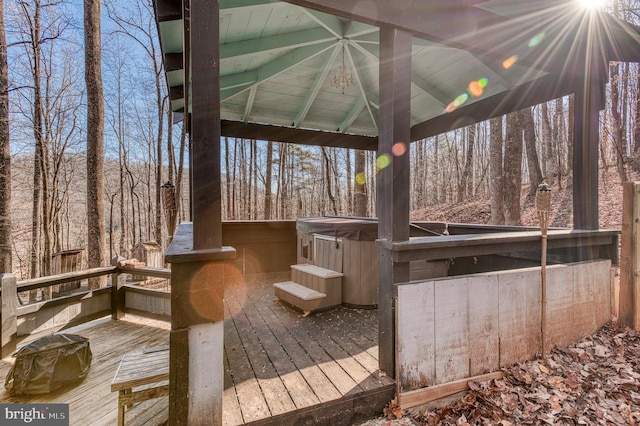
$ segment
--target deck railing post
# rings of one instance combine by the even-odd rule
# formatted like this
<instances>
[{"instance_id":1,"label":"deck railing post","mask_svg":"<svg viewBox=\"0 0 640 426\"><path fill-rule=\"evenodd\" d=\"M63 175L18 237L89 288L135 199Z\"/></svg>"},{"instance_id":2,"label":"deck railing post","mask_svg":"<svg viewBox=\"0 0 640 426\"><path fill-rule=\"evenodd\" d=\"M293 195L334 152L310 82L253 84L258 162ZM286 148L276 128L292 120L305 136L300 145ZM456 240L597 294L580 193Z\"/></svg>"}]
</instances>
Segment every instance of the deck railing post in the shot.
<instances>
[{"instance_id":1,"label":"deck railing post","mask_svg":"<svg viewBox=\"0 0 640 426\"><path fill-rule=\"evenodd\" d=\"M112 319L117 320L123 317L125 313L125 290L124 286L126 282L126 275L121 273L119 269L116 269L111 277L112 288L111 289L111 301ZM114 266L118 267L120 262L126 260L122 257L118 256L113 258L111 264Z\"/></svg>"},{"instance_id":2,"label":"deck railing post","mask_svg":"<svg viewBox=\"0 0 640 426\"><path fill-rule=\"evenodd\" d=\"M4 358L12 354L16 350L17 327L17 278L12 274L5 273L0 275L1 294L0 298L1 302L1 309L0 314L1 318L0 333L1 357Z\"/></svg>"},{"instance_id":3,"label":"deck railing post","mask_svg":"<svg viewBox=\"0 0 640 426\"><path fill-rule=\"evenodd\" d=\"M640 203L640 182L625 182L623 186L623 208L620 265L619 318L620 325L640 330Z\"/></svg>"},{"instance_id":4,"label":"deck railing post","mask_svg":"<svg viewBox=\"0 0 640 426\"><path fill-rule=\"evenodd\" d=\"M224 312L223 301L226 264L237 255L233 247L223 247L216 249L192 250L193 225L183 223L178 229L165 256L165 261L171 264L171 308L169 424L202 425L222 425L222 393L224 389L223 349L224 331Z\"/></svg>"}]
</instances>

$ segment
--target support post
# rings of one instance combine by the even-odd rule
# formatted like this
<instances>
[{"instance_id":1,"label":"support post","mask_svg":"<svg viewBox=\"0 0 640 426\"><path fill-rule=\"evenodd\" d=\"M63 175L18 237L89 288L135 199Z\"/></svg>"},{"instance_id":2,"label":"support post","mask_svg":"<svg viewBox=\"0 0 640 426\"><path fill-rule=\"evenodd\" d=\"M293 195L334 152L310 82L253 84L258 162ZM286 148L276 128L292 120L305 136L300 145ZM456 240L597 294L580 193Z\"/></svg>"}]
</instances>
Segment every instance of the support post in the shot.
<instances>
[{"instance_id":1,"label":"support post","mask_svg":"<svg viewBox=\"0 0 640 426\"><path fill-rule=\"evenodd\" d=\"M599 111L603 109L603 105L608 64L600 57L601 53L597 51L586 52L585 71L581 86L575 94L574 130L573 153L573 212L574 216L573 229L594 230L599 229L598 208L598 180L599 170L598 166L599 130ZM587 43L591 46L595 43Z\"/></svg>"},{"instance_id":2,"label":"support post","mask_svg":"<svg viewBox=\"0 0 640 426\"><path fill-rule=\"evenodd\" d=\"M0 314L1 318L0 331L0 343L1 347L0 354L2 358L8 357L16 350L17 334L17 278L12 274L6 273L0 275L1 295L1 309Z\"/></svg>"},{"instance_id":3,"label":"support post","mask_svg":"<svg viewBox=\"0 0 640 426\"><path fill-rule=\"evenodd\" d=\"M206 250L192 250L193 226L189 223L183 223L179 227L165 257L165 261L171 264L171 286L170 379L169 424L202 425L222 425L222 394L224 387L223 355L224 315L223 302L225 269L226 261L235 258L235 249L228 247Z\"/></svg>"},{"instance_id":4,"label":"support post","mask_svg":"<svg viewBox=\"0 0 640 426\"><path fill-rule=\"evenodd\" d=\"M623 186L623 210L621 244L620 271L619 310L619 324L640 330L640 182L625 182Z\"/></svg>"},{"instance_id":5,"label":"support post","mask_svg":"<svg viewBox=\"0 0 640 426\"><path fill-rule=\"evenodd\" d=\"M380 95L377 187L377 215L379 219L378 239L393 242L409 240L410 136L411 57L412 37L410 33L391 27L382 27L380 33L380 84L379 91ZM379 255L379 305L378 309L379 323L379 359L380 369L391 376L395 376L395 312L394 303L397 293L396 283L409 282L409 262L393 263L392 252L378 245Z\"/></svg>"},{"instance_id":6,"label":"support post","mask_svg":"<svg viewBox=\"0 0 640 426\"><path fill-rule=\"evenodd\" d=\"M192 182L194 242L194 249L203 249L220 248L222 244L221 166L220 128L219 49L219 0L191 0L190 17L191 15L190 30L192 74L191 109L191 133L192 139L190 157L192 161ZM185 76L187 82L190 76Z\"/></svg>"},{"instance_id":7,"label":"support post","mask_svg":"<svg viewBox=\"0 0 640 426\"><path fill-rule=\"evenodd\" d=\"M111 276L111 305L112 319L115 320L121 319L125 313L125 290L124 286L126 282L126 276L120 272L117 268ZM120 262L125 260L123 257L117 256L111 260L111 265L116 267L120 266Z\"/></svg>"}]
</instances>

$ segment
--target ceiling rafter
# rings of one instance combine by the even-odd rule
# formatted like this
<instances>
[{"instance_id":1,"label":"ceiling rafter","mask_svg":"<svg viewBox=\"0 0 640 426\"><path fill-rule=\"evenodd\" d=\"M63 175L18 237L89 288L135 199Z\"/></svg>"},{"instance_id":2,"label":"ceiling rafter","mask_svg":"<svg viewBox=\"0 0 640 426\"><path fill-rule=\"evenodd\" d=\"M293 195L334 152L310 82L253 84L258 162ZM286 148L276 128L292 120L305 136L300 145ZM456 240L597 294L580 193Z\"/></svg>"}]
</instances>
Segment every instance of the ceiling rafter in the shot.
<instances>
[{"instance_id":1,"label":"ceiling rafter","mask_svg":"<svg viewBox=\"0 0 640 426\"><path fill-rule=\"evenodd\" d=\"M248 118L252 109L253 105L255 101L255 97L257 92L257 85L253 85L250 90L248 98L246 103L242 121L245 123L248 123Z\"/></svg>"},{"instance_id":2,"label":"ceiling rafter","mask_svg":"<svg viewBox=\"0 0 640 426\"><path fill-rule=\"evenodd\" d=\"M334 47L334 43L326 42L325 43L299 48L285 54L255 70L237 74L221 77L221 103L249 89L253 86L270 79L288 70L298 64L314 57Z\"/></svg>"},{"instance_id":3,"label":"ceiling rafter","mask_svg":"<svg viewBox=\"0 0 640 426\"><path fill-rule=\"evenodd\" d=\"M363 110L365 106L365 102L363 98L359 98L355 105L354 105L338 128L339 133L345 133L347 129L351 126Z\"/></svg>"},{"instance_id":4,"label":"ceiling rafter","mask_svg":"<svg viewBox=\"0 0 640 426\"><path fill-rule=\"evenodd\" d=\"M335 40L334 36L328 33L322 28L311 29L282 34L237 42L224 44L220 46L220 58L221 60L238 58L258 54L267 54L326 42Z\"/></svg>"},{"instance_id":5,"label":"ceiling rafter","mask_svg":"<svg viewBox=\"0 0 640 426\"><path fill-rule=\"evenodd\" d=\"M453 100L451 96L445 93L434 85L430 83L416 73L412 71L412 86L424 93L430 96L440 103L443 108L450 102ZM366 56L376 61L379 61L379 46L372 44L360 45L360 41L352 41L351 45ZM415 117L411 118L415 120Z\"/></svg>"},{"instance_id":6,"label":"ceiling rafter","mask_svg":"<svg viewBox=\"0 0 640 426\"><path fill-rule=\"evenodd\" d=\"M301 8L307 16L308 16L326 30L330 32L335 37L339 39L343 38L344 34L344 26L343 22L338 17L320 12L310 9L305 8Z\"/></svg>"},{"instance_id":7,"label":"ceiling rafter","mask_svg":"<svg viewBox=\"0 0 640 426\"><path fill-rule=\"evenodd\" d=\"M324 82L325 82L338 54L340 49L340 45L336 43L335 47L325 62L323 67L319 69L313 84L312 84L302 105L293 122L293 127L299 127L301 122L303 121L316 98L318 93Z\"/></svg>"},{"instance_id":8,"label":"ceiling rafter","mask_svg":"<svg viewBox=\"0 0 640 426\"><path fill-rule=\"evenodd\" d=\"M219 5L221 11L228 11L234 9L244 8L248 8L260 6L268 4L276 5L280 2L277 0L220 0Z\"/></svg>"},{"instance_id":9,"label":"ceiling rafter","mask_svg":"<svg viewBox=\"0 0 640 426\"><path fill-rule=\"evenodd\" d=\"M376 130L378 130L377 114L374 114L369 103L367 94L362 83L362 79L359 72L350 50L349 43L346 39L343 47L349 62L352 68L356 86L365 102L365 105L369 113L371 119Z\"/></svg>"}]
</instances>

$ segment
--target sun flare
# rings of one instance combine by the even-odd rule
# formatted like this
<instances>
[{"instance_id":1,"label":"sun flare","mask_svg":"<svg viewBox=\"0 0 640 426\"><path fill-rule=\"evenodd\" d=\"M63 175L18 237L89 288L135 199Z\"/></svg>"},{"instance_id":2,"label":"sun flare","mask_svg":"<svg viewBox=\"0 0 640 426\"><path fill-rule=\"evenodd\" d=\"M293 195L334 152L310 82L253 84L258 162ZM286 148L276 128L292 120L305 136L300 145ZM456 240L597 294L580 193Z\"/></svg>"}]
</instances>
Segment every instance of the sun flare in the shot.
<instances>
[{"instance_id":1,"label":"sun flare","mask_svg":"<svg viewBox=\"0 0 640 426\"><path fill-rule=\"evenodd\" d=\"M584 8L591 9L599 9L603 7L604 5L604 0L577 0L579 5Z\"/></svg>"}]
</instances>

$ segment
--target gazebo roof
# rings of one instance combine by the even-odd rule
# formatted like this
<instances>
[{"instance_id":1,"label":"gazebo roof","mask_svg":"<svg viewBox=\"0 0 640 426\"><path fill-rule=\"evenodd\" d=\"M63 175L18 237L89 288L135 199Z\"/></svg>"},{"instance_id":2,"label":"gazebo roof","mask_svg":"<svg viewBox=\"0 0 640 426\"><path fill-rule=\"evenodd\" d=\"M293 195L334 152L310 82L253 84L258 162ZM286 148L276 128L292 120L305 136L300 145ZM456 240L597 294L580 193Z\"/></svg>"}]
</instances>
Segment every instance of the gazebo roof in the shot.
<instances>
[{"instance_id":1,"label":"gazebo roof","mask_svg":"<svg viewBox=\"0 0 640 426\"><path fill-rule=\"evenodd\" d=\"M411 103L412 141L574 92L589 52L601 56L603 64L611 60L636 61L640 59L640 39L636 28L600 12L579 7L576 1L452 0L429 2L414 0L373 2L330 1L220 0L220 78L222 135L369 149L375 149L378 132L379 25L393 25L413 33ZM156 0L156 12L172 108L176 112L184 112L185 100L183 54L185 27L181 0ZM353 85L344 88L332 86L332 78L338 75L344 59L346 73L353 78ZM309 130L323 132L311 137Z\"/></svg>"}]
</instances>

